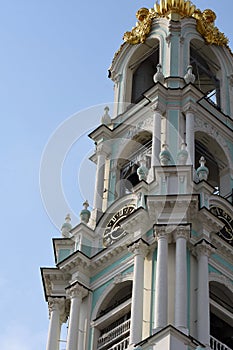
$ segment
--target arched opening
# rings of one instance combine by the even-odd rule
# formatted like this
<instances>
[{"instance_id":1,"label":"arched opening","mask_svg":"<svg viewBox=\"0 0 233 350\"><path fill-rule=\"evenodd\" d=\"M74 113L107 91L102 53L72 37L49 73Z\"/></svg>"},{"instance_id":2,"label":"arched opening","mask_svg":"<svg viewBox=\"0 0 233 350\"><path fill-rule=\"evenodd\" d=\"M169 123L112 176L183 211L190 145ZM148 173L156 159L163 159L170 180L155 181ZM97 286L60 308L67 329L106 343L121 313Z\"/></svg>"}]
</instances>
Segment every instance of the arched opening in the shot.
<instances>
[{"instance_id":1,"label":"arched opening","mask_svg":"<svg viewBox=\"0 0 233 350\"><path fill-rule=\"evenodd\" d=\"M226 345L233 350L233 328L232 324L233 310L233 294L227 287L222 284L218 282L212 281L210 284L210 326L211 342L217 344L218 341ZM219 347L215 347L221 349L219 342Z\"/></svg>"},{"instance_id":2,"label":"arched opening","mask_svg":"<svg viewBox=\"0 0 233 350\"><path fill-rule=\"evenodd\" d=\"M142 131L133 137L126 146L124 151L121 155L118 161L118 165L120 181L120 191L119 189L120 196L127 194L132 193L133 187L139 183L139 178L137 172L139 165L140 160L144 158L147 169L150 169L151 165L151 156L152 136L150 132L146 131Z\"/></svg>"},{"instance_id":3,"label":"arched opening","mask_svg":"<svg viewBox=\"0 0 233 350\"><path fill-rule=\"evenodd\" d=\"M230 180L228 161L226 156L223 150L217 142L210 136L206 133L201 131L197 131L195 135L195 167L196 169L200 166L199 161L202 155L206 161L206 165L209 170L208 180L207 180L210 185L215 188L215 193L224 196L230 192L230 187L229 178Z\"/></svg>"},{"instance_id":4,"label":"arched opening","mask_svg":"<svg viewBox=\"0 0 233 350\"><path fill-rule=\"evenodd\" d=\"M218 75L219 69L220 71L220 66L218 62L216 57L210 48L197 40L192 40L190 47L190 63L193 68L193 72L196 78L194 85L205 94L206 98L213 104L219 108L221 108L220 85L220 81Z\"/></svg>"},{"instance_id":5,"label":"arched opening","mask_svg":"<svg viewBox=\"0 0 233 350\"><path fill-rule=\"evenodd\" d=\"M149 89L154 86L154 84L153 77L156 72L156 68L159 63L159 46L157 43L157 45L154 49L152 54L148 57L139 63L137 65L134 69L132 81L132 90L131 101L132 103L136 103L140 101L143 97L143 94Z\"/></svg>"},{"instance_id":6,"label":"arched opening","mask_svg":"<svg viewBox=\"0 0 233 350\"><path fill-rule=\"evenodd\" d=\"M94 321L98 330L98 335L96 339L97 343L96 350L107 350L111 348L116 348L113 346L119 346L119 349L126 349L129 344L130 321L131 313L132 282L128 280L121 283L117 284L104 300L99 309L96 320Z\"/></svg>"}]
</instances>

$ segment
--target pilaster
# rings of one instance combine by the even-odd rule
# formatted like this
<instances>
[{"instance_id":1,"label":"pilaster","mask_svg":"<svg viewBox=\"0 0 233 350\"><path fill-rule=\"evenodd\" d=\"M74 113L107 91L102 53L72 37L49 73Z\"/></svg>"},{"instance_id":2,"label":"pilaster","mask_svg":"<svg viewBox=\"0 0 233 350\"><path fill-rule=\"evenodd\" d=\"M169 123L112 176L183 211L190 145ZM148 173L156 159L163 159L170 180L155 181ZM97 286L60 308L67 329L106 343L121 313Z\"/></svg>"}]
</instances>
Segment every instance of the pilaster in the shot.
<instances>
[{"instance_id":1,"label":"pilaster","mask_svg":"<svg viewBox=\"0 0 233 350\"><path fill-rule=\"evenodd\" d=\"M129 252L133 253L134 257L134 273L132 295L131 318L130 340L130 344L135 344L142 340L142 333L143 311L143 301L144 279L144 260L148 252L148 245L141 239L134 243L128 248Z\"/></svg>"},{"instance_id":2,"label":"pilaster","mask_svg":"<svg viewBox=\"0 0 233 350\"><path fill-rule=\"evenodd\" d=\"M198 262L198 279L197 302L197 326L198 340L204 344L208 349L210 340L209 337L210 331L209 308L209 285L208 260L210 256L215 250L213 246L207 241L204 239L196 244L196 251Z\"/></svg>"}]
</instances>

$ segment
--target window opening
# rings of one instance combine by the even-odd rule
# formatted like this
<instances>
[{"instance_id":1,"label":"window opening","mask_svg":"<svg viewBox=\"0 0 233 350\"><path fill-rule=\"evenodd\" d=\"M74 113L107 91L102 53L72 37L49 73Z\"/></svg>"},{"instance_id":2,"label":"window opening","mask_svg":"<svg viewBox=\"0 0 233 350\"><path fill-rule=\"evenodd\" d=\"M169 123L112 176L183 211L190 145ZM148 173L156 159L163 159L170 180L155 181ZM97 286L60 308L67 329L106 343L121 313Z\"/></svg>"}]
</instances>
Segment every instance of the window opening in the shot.
<instances>
[{"instance_id":1,"label":"window opening","mask_svg":"<svg viewBox=\"0 0 233 350\"><path fill-rule=\"evenodd\" d=\"M136 103L140 101L143 97L143 94L149 89L154 86L153 76L156 73L157 65L159 62L159 47L157 47L153 53L146 59L139 64L138 68L134 71L133 75L132 90L132 96L131 101L132 103Z\"/></svg>"},{"instance_id":2,"label":"window opening","mask_svg":"<svg viewBox=\"0 0 233 350\"><path fill-rule=\"evenodd\" d=\"M199 161L202 155L204 157L206 161L206 165L209 170L208 182L215 188L215 194L219 194L220 188L220 182L219 167L217 162L214 157L204 145L200 141L196 140L195 141L195 167L196 169L200 166Z\"/></svg>"},{"instance_id":3,"label":"window opening","mask_svg":"<svg viewBox=\"0 0 233 350\"><path fill-rule=\"evenodd\" d=\"M193 72L196 77L196 81L194 83L195 86L205 94L207 100L215 106L219 107L220 109L220 83L216 76L216 74L210 69L209 65L205 59L196 51L198 50L191 47L190 50L190 64L191 64L193 68Z\"/></svg>"},{"instance_id":4,"label":"window opening","mask_svg":"<svg viewBox=\"0 0 233 350\"><path fill-rule=\"evenodd\" d=\"M134 185L135 187L139 182L139 176L138 178L137 170L139 166L139 161L143 158L146 162L145 166L146 164L147 169L151 169L151 159L152 141L150 138L149 142L147 137L142 144L142 146L135 152L130 155L130 159L122 164L120 172L120 179L121 187L120 192L121 196L127 194L132 193ZM149 137L151 138L151 135L148 132Z\"/></svg>"}]
</instances>

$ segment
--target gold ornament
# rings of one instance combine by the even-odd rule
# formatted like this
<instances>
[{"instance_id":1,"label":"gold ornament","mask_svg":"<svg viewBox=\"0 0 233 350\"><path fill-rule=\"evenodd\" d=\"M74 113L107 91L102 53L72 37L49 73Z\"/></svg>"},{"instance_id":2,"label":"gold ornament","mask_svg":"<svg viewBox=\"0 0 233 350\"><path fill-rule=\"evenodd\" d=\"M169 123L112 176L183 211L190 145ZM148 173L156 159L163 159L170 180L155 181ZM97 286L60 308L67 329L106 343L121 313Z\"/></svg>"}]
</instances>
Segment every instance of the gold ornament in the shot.
<instances>
[{"instance_id":1,"label":"gold ornament","mask_svg":"<svg viewBox=\"0 0 233 350\"><path fill-rule=\"evenodd\" d=\"M187 0L160 0L160 3L156 3L153 9L142 8L137 11L136 16L138 20L135 27L132 30L125 33L123 38L125 42L131 44L135 44L144 43L151 30L152 24L153 19L158 18L169 18L178 21L182 18L187 17L195 18L197 22L197 30L203 37L208 44L215 44L221 46L228 46L228 40L223 33L222 34L216 26L215 28L214 22L216 18L215 14L211 9L207 9L202 12L193 5L191 1Z\"/></svg>"}]
</instances>

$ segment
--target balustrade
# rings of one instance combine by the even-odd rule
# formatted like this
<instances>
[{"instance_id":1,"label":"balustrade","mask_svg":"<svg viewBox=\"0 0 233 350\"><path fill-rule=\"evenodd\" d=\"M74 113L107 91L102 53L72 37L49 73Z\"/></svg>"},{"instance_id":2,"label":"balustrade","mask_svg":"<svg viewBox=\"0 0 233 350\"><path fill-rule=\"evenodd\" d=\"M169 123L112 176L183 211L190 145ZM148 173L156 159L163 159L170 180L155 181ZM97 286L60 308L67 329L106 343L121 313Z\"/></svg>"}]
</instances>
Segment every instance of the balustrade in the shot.
<instances>
[{"instance_id":1,"label":"balustrade","mask_svg":"<svg viewBox=\"0 0 233 350\"><path fill-rule=\"evenodd\" d=\"M212 350L232 350L231 348L221 342L217 339L212 336L210 336L210 345Z\"/></svg>"},{"instance_id":2,"label":"balustrade","mask_svg":"<svg viewBox=\"0 0 233 350\"><path fill-rule=\"evenodd\" d=\"M130 326L130 319L128 319L116 327L105 333L101 336L99 337L97 345L97 349L99 350L105 347L106 347L106 345L111 343L121 337L125 335L129 332ZM120 347L122 346L126 346L123 344L126 344L128 338L125 338L124 340L116 344L110 349L108 350L123 350L127 348L125 347ZM114 346L118 346L119 344L119 348Z\"/></svg>"},{"instance_id":3,"label":"balustrade","mask_svg":"<svg viewBox=\"0 0 233 350\"><path fill-rule=\"evenodd\" d=\"M116 344L108 350L126 350L128 348L129 344L129 338L130 337L126 338L120 342Z\"/></svg>"}]
</instances>

